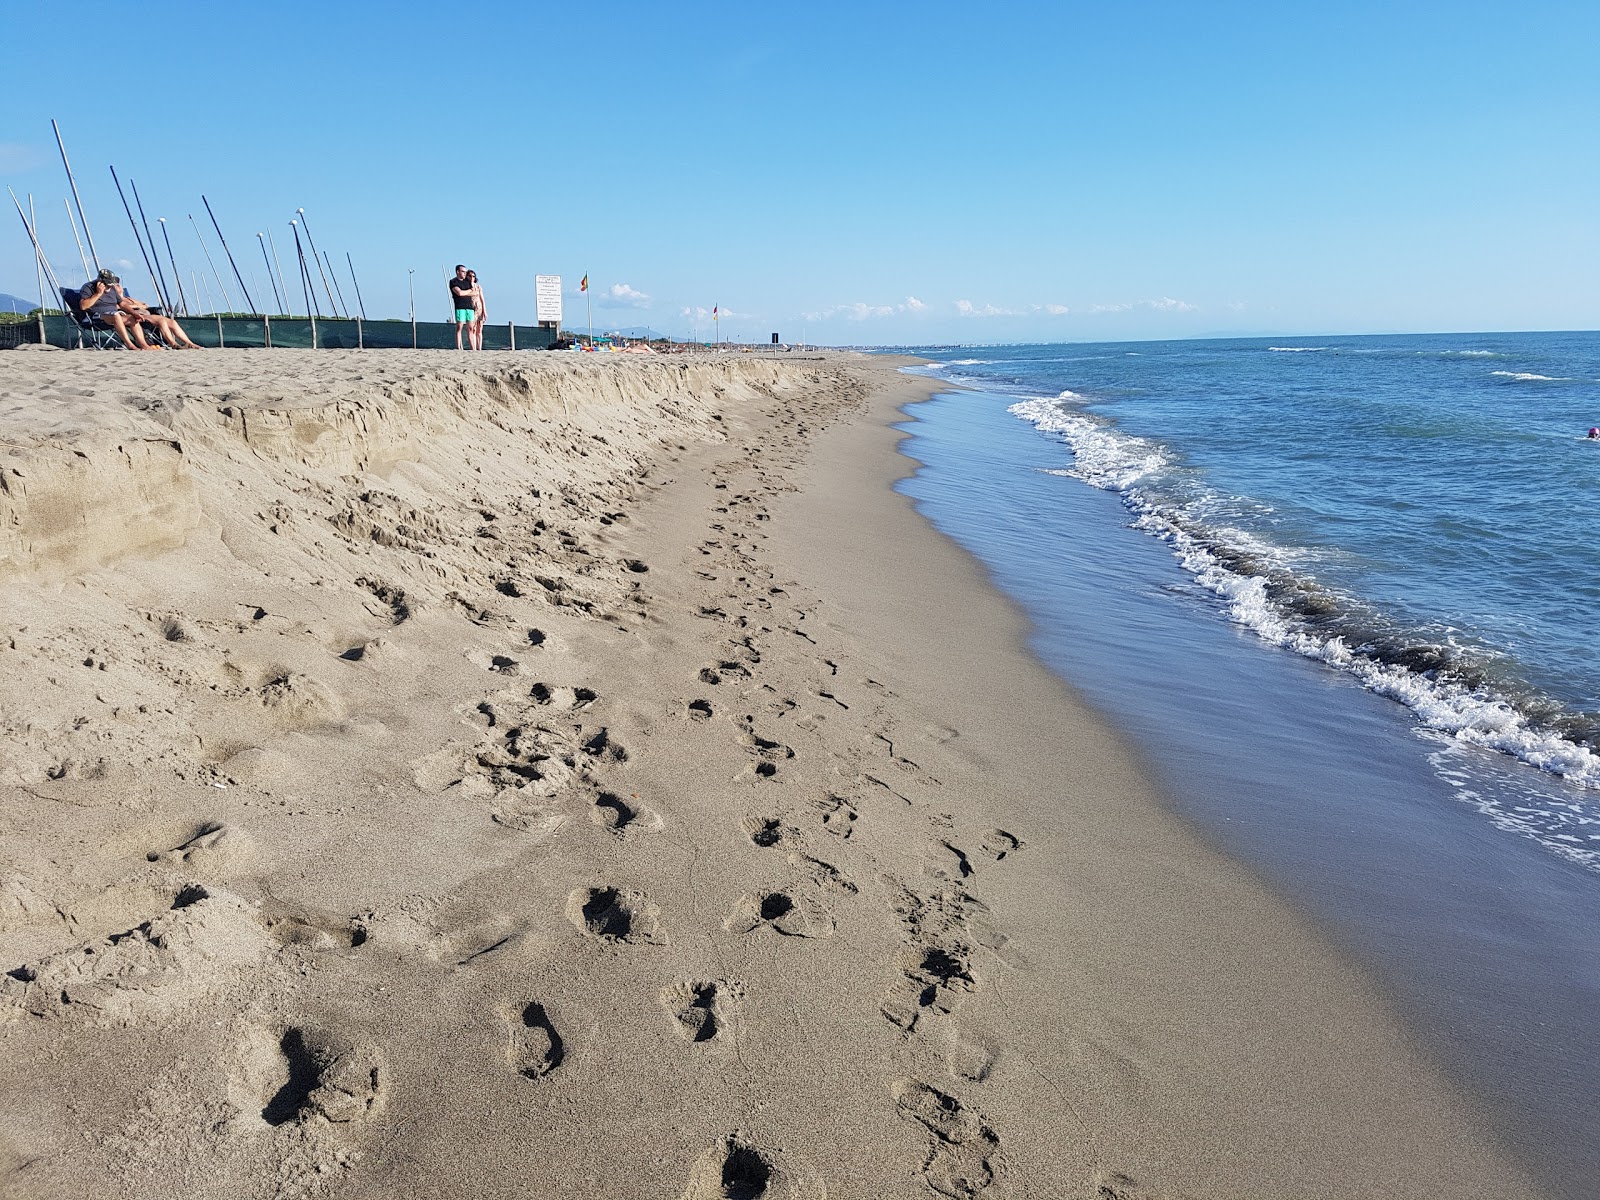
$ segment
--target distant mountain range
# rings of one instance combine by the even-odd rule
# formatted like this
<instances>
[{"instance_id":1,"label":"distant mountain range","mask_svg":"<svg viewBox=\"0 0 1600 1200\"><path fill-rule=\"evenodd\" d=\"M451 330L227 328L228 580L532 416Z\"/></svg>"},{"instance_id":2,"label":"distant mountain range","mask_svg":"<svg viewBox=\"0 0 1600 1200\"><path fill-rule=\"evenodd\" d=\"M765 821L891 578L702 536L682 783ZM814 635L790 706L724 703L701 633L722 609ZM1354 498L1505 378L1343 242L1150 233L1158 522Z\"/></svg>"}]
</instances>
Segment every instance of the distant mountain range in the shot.
<instances>
[{"instance_id":1,"label":"distant mountain range","mask_svg":"<svg viewBox=\"0 0 1600 1200\"><path fill-rule=\"evenodd\" d=\"M31 300L0 292L0 312L15 313L27 313L38 307L37 299Z\"/></svg>"}]
</instances>

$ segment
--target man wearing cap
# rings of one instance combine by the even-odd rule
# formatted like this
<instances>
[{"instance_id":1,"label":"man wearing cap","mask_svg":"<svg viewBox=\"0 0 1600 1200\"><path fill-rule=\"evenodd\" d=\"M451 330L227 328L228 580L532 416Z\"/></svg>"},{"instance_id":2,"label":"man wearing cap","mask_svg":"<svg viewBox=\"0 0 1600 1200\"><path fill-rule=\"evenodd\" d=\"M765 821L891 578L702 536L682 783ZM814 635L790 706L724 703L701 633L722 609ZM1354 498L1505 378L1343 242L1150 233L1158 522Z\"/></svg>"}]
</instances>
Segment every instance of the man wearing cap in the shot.
<instances>
[{"instance_id":1,"label":"man wearing cap","mask_svg":"<svg viewBox=\"0 0 1600 1200\"><path fill-rule=\"evenodd\" d=\"M84 312L114 329L126 347L138 350L154 350L162 347L150 345L144 336L142 326L149 323L170 345L198 349L174 319L152 312L146 305L127 296L121 287L119 278L108 269L102 269L96 278L79 291L79 306Z\"/></svg>"}]
</instances>

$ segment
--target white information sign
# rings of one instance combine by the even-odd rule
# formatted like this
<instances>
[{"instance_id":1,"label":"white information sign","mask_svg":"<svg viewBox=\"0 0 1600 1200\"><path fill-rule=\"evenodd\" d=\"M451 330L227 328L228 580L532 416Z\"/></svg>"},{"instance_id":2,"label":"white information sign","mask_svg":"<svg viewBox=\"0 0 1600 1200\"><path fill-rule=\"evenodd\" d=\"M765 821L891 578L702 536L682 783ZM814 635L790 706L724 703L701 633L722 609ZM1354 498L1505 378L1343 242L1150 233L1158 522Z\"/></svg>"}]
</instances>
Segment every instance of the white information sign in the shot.
<instances>
[{"instance_id":1,"label":"white information sign","mask_svg":"<svg viewBox=\"0 0 1600 1200\"><path fill-rule=\"evenodd\" d=\"M563 318L562 297L562 277L558 275L536 275L536 320L541 323L553 323L559 326Z\"/></svg>"}]
</instances>

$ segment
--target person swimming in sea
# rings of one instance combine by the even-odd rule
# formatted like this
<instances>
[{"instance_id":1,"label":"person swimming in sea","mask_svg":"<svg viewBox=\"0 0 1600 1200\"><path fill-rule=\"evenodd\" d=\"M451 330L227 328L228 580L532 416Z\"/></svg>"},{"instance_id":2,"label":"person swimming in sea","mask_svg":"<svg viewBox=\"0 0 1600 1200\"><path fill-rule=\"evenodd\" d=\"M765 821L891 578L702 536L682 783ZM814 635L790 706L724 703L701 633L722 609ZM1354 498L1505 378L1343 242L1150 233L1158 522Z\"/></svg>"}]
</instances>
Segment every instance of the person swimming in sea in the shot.
<instances>
[{"instance_id":1,"label":"person swimming in sea","mask_svg":"<svg viewBox=\"0 0 1600 1200\"><path fill-rule=\"evenodd\" d=\"M1600 427L1592 427L1588 430L1587 437L1588 440L1600 440Z\"/></svg>"}]
</instances>

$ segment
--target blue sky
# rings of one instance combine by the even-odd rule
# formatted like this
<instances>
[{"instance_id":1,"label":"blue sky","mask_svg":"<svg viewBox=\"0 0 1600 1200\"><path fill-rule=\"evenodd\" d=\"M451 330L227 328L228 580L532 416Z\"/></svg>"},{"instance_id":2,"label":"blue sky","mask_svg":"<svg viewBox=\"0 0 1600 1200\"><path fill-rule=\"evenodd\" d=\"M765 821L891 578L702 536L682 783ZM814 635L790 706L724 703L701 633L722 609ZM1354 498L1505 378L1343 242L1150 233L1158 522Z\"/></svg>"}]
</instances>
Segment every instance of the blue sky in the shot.
<instances>
[{"instance_id":1,"label":"blue sky","mask_svg":"<svg viewBox=\"0 0 1600 1200\"><path fill-rule=\"evenodd\" d=\"M304 205L320 250L353 255L370 316L407 314L410 269L423 318L445 318L440 267L464 261L480 271L492 320L532 320L534 273L564 276L568 326L584 322L576 280L590 273L597 323L707 334L709 308L720 304L722 335L863 344L1186 337L1213 334L1596 328L1600 313L1600 5L1589 3L1396 3L846 4L822 0L802 6L720 3L479 6L401 3L278 7L148 4L131 20L50 4L8 12L0 54L7 118L0 134L0 181L35 199L47 252L61 274L81 274L62 202L67 190L48 121L60 121L102 259L139 260L106 166L137 182L149 216L166 215L185 276L204 265L188 213L215 246L199 195L208 196L252 289L269 293L254 234L271 228L282 257L295 210ZM31 250L6 196L0 236L0 291L35 295ZM139 294L151 292L142 265L123 272Z\"/></svg>"}]
</instances>

